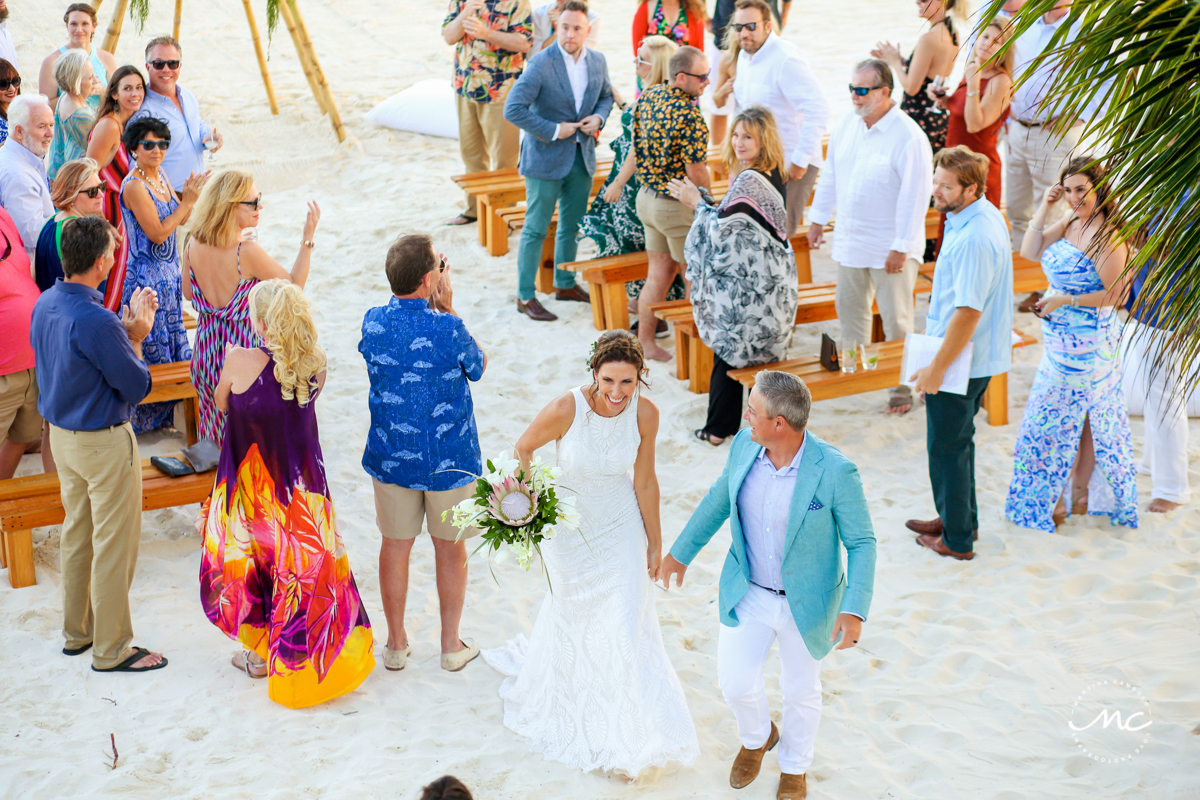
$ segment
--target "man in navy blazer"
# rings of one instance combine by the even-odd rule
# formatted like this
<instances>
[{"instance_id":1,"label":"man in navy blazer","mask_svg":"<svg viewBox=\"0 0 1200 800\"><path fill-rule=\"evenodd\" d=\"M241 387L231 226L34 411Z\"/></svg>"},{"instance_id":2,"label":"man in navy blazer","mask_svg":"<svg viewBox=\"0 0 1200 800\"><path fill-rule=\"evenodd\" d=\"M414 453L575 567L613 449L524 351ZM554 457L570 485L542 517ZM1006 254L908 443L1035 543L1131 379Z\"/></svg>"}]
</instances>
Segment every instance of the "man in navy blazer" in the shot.
<instances>
[{"instance_id":1,"label":"man in navy blazer","mask_svg":"<svg viewBox=\"0 0 1200 800\"><path fill-rule=\"evenodd\" d=\"M778 760L782 772L777 800L802 800L806 795L806 771L812 761L821 708L820 660L832 650L856 646L872 598L876 551L875 536L857 468L836 449L806 430L812 395L800 379L788 373L766 370L757 374L745 417L750 426L734 436L725 470L705 496L659 568L658 576L668 588L673 575L680 585L687 566L728 519L732 541L719 582L718 683L734 715L742 745L731 769L730 786L741 789L757 777L765 753L780 744ZM779 644L784 709L780 728L771 721L763 679L763 664L774 642ZM846 551L846 569L842 570L842 549Z\"/></svg>"},{"instance_id":2,"label":"man in navy blazer","mask_svg":"<svg viewBox=\"0 0 1200 800\"><path fill-rule=\"evenodd\" d=\"M534 56L508 95L504 108L505 118L526 132L521 147L519 172L525 178L527 209L518 251L518 311L539 322L558 319L535 298L535 285L544 241L556 206L559 214L554 256L556 265L576 260L578 224L585 213L596 166L596 139L614 104L604 55L585 47L590 28L587 4L581 0L567 0L558 18L557 41ZM574 272L556 269L554 283L557 300L589 302L588 292L576 285Z\"/></svg>"}]
</instances>

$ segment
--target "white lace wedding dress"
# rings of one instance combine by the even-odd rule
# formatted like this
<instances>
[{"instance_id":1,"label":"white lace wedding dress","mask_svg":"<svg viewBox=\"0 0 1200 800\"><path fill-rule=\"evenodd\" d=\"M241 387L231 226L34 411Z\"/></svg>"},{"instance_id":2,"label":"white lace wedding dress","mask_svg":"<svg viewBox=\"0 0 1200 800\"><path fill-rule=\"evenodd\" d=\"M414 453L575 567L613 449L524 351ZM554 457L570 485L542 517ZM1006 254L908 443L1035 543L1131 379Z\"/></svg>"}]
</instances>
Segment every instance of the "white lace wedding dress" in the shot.
<instances>
[{"instance_id":1,"label":"white lace wedding dress","mask_svg":"<svg viewBox=\"0 0 1200 800\"><path fill-rule=\"evenodd\" d=\"M675 761L690 764L698 755L698 741L681 685L664 649L646 560L647 539L631 476L639 444L636 394L621 414L607 419L591 410L580 389L574 389L575 418L558 446L558 463L563 469L562 485L576 492L583 536L566 532L541 546L554 591L547 593L528 642L522 636L502 648L483 651L484 660L507 677L499 689L505 705L504 724L546 757L583 770L612 769L634 776L645 767Z\"/></svg>"}]
</instances>

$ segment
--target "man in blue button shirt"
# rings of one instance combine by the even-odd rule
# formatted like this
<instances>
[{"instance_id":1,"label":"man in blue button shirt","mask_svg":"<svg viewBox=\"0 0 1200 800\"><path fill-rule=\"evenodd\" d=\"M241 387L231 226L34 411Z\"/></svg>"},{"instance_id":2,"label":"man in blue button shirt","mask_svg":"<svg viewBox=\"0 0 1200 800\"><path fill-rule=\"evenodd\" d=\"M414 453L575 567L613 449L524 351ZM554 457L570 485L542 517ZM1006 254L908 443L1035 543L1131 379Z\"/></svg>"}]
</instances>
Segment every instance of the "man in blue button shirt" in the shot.
<instances>
[{"instance_id":1,"label":"man in blue button shirt","mask_svg":"<svg viewBox=\"0 0 1200 800\"><path fill-rule=\"evenodd\" d=\"M223 137L201 119L197 100L192 93L177 83L181 70L182 59L180 45L174 38L163 36L151 40L146 49L146 67L150 83L141 107L130 120L151 116L165 121L171 132L171 143L162 165L175 191L179 193L190 175L202 175L206 170L203 156L207 143L211 140L214 153L223 145Z\"/></svg>"},{"instance_id":2,"label":"man in blue button shirt","mask_svg":"<svg viewBox=\"0 0 1200 800\"><path fill-rule=\"evenodd\" d=\"M104 307L99 288L114 263L115 230L98 215L67 221L62 230L61 251L64 276L41 296L32 313L30 337L38 365L39 412L50 424L50 442L57 464L65 519L61 530L60 555L66 655L78 655L92 648L92 668L97 671L149 671L166 666L166 658L143 648L131 647L133 636L128 596L136 566L141 534L142 479L138 445L129 421L134 408L151 390L151 376L141 356L141 343L152 328L158 301L153 289L135 290L121 320Z\"/></svg>"},{"instance_id":3,"label":"man in blue button shirt","mask_svg":"<svg viewBox=\"0 0 1200 800\"><path fill-rule=\"evenodd\" d=\"M474 494L474 478L483 471L469 382L482 378L487 358L452 307L453 294L445 260L437 253L428 235L405 235L389 248L385 269L394 296L386 306L369 309L364 319L359 348L368 366L371 423L362 464L373 480L378 525L383 538L380 555L380 587L389 630L384 662L389 671L403 669L410 650L404 625L409 556L424 521L433 541L441 616L441 666L455 672L479 654L474 642L458 638L467 578L465 540L479 533L468 530L459 541L457 529L442 520L442 513Z\"/></svg>"},{"instance_id":4,"label":"man in blue button shirt","mask_svg":"<svg viewBox=\"0 0 1200 800\"><path fill-rule=\"evenodd\" d=\"M991 376L1008 372L1011 361L1013 263L1006 223L1000 211L983 198L989 161L962 145L940 151L936 157L933 196L935 210L947 214L942 246L937 259L925 333L944 340L932 363L909 377L918 393L925 393L929 471L938 518L930 521L910 520L905 525L918 534L917 542L941 555L967 560L974 557L973 544L978 528L974 456L974 421ZM966 395L939 392L946 370L970 342L974 345Z\"/></svg>"}]
</instances>

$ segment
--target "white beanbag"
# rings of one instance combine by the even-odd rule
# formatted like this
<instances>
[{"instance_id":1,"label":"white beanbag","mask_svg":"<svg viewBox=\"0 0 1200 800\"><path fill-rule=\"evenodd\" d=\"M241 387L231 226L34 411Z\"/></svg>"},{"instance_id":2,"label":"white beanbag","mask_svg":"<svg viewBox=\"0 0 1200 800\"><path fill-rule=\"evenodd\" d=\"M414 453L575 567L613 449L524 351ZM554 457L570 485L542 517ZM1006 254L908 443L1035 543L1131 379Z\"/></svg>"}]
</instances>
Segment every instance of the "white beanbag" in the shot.
<instances>
[{"instance_id":1,"label":"white beanbag","mask_svg":"<svg viewBox=\"0 0 1200 800\"><path fill-rule=\"evenodd\" d=\"M430 79L415 84L382 102L366 114L366 119L373 124L393 129L453 139L458 139L458 123L454 90L450 81L443 79Z\"/></svg>"}]
</instances>

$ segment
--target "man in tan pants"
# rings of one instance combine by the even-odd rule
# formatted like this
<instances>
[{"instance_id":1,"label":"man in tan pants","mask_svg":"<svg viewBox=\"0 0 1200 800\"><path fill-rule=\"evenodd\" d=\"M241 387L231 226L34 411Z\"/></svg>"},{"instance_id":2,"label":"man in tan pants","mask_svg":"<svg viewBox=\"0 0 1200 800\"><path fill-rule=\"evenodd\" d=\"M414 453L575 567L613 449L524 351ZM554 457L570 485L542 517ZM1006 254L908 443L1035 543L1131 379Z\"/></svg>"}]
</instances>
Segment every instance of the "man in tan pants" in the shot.
<instances>
[{"instance_id":1,"label":"man in tan pants","mask_svg":"<svg viewBox=\"0 0 1200 800\"><path fill-rule=\"evenodd\" d=\"M135 570L141 534L142 464L129 420L135 407L151 390L151 377L141 355L141 343L152 327L158 302L153 289L137 289L120 319L104 308L98 286L106 279L114 260L114 230L103 218L92 216L69 221L62 230L61 248L64 277L41 296L33 310L30 337L38 363L39 411L50 424L50 442L57 461L65 519L61 532L60 551L65 646L63 652L74 657L92 648L92 668L97 671L141 672L163 668L168 662L161 654L131 646L133 635L128 596Z\"/></svg>"},{"instance_id":2,"label":"man in tan pants","mask_svg":"<svg viewBox=\"0 0 1200 800\"><path fill-rule=\"evenodd\" d=\"M504 119L504 107L508 91L522 72L532 43L533 27L531 8L528 0L451 0L442 31L445 42L455 46L454 86L456 94L460 148L466 172L471 173L516 168L519 156L519 135L517 127ZM468 224L477 218L476 199L468 193L466 211L447 222L452 225Z\"/></svg>"}]
</instances>

